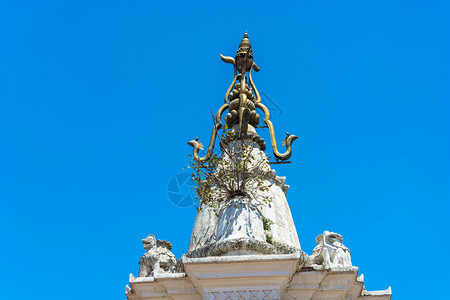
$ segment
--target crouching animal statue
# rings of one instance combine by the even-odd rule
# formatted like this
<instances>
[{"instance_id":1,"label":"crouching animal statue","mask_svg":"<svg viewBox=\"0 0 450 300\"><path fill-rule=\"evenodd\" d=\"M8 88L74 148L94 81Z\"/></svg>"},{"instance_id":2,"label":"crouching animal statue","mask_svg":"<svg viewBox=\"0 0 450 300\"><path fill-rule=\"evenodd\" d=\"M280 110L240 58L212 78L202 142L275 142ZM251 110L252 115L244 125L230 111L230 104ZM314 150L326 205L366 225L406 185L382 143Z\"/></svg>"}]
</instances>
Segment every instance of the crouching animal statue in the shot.
<instances>
[{"instance_id":1,"label":"crouching animal statue","mask_svg":"<svg viewBox=\"0 0 450 300\"><path fill-rule=\"evenodd\" d=\"M349 250L346 246L342 244L343 239L341 235L337 233L326 231L320 235L315 239L318 245L314 248L313 253L310 257L310 266L317 266L322 265L324 269L329 269L332 267L352 267L351 258L351 254Z\"/></svg>"},{"instance_id":2,"label":"crouching animal statue","mask_svg":"<svg viewBox=\"0 0 450 300\"><path fill-rule=\"evenodd\" d=\"M150 235L146 238L142 239L143 245L147 252L141 257L139 262L140 266L139 273L138 277L144 277L153 276L158 273L174 273L177 261L175 255L169 251L172 247L171 243L166 241L158 240L155 239L154 235Z\"/></svg>"}]
</instances>

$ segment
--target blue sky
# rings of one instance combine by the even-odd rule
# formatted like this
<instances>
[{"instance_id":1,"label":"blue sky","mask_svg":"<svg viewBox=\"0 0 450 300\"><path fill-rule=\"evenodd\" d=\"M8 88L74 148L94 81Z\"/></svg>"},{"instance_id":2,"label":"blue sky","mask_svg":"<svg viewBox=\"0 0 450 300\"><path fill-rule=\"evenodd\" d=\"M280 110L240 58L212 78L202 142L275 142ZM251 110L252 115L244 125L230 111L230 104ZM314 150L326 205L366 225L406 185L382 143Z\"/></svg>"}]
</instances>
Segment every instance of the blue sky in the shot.
<instances>
[{"instance_id":1,"label":"blue sky","mask_svg":"<svg viewBox=\"0 0 450 300\"><path fill-rule=\"evenodd\" d=\"M167 191L170 180L181 173L191 149L186 142L198 136L203 143L208 143L212 125L210 111L219 109L232 76L232 68L220 60L219 53L233 56L245 30L249 33L256 63L263 69L253 77L256 85L279 112L273 119L279 140L288 131L299 136L293 147L292 164L276 167L277 173L286 177L291 188L287 195L303 250L310 254L315 245L315 237L326 229L341 233L352 254L352 261L365 275L365 284L368 290L386 289L391 284L395 299L442 299L441 289L448 281L450 171L450 90L450 3L446 1L364 1L230 2L74 1L0 1L0 286L3 299L123 299L129 273L137 275L139 258L144 252L141 239L152 233L173 243L173 251L179 258L187 249L196 212L194 207L180 207L169 200ZM181 193L189 193L185 185Z\"/></svg>"}]
</instances>

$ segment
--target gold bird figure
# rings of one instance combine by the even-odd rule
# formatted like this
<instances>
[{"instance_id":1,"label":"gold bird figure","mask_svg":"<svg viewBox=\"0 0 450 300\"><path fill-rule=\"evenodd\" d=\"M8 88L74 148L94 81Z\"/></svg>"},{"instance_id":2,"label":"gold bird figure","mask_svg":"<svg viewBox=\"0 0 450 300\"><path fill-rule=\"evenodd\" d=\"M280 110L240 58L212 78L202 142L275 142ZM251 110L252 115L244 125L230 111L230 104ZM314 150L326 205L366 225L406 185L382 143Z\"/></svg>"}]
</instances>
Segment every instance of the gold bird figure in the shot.
<instances>
[{"instance_id":1,"label":"gold bird figure","mask_svg":"<svg viewBox=\"0 0 450 300\"><path fill-rule=\"evenodd\" d=\"M199 141L198 142L199 138L200 137L196 137L195 141L196 141L198 145L197 146L199 149L204 150L204 148L203 144Z\"/></svg>"},{"instance_id":2,"label":"gold bird figure","mask_svg":"<svg viewBox=\"0 0 450 300\"><path fill-rule=\"evenodd\" d=\"M286 136L283 140L281 145L284 146L286 145L287 140L290 135L288 132L284 132L286 133Z\"/></svg>"}]
</instances>

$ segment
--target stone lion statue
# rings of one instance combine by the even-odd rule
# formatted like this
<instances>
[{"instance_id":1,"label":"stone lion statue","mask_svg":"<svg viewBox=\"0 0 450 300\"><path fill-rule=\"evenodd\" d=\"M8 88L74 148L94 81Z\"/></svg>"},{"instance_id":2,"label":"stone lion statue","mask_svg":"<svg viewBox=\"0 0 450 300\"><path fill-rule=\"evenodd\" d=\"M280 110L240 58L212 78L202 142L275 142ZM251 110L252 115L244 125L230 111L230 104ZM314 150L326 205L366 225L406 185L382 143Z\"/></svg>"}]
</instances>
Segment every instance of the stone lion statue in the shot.
<instances>
[{"instance_id":1,"label":"stone lion statue","mask_svg":"<svg viewBox=\"0 0 450 300\"><path fill-rule=\"evenodd\" d=\"M317 266L322 265L324 269L329 269L332 267L352 267L351 259L351 255L350 251L346 246L342 244L343 239L341 235L337 233L326 231L320 235L315 239L318 245L314 248L313 253L310 257L310 266Z\"/></svg>"},{"instance_id":2,"label":"stone lion statue","mask_svg":"<svg viewBox=\"0 0 450 300\"><path fill-rule=\"evenodd\" d=\"M139 264L140 264L139 273L138 277L144 277L153 276L158 273L174 273L177 261L175 255L169 251L172 247L171 243L164 241L155 239L154 235L150 234L149 236L142 240L143 246L147 251L140 259Z\"/></svg>"}]
</instances>

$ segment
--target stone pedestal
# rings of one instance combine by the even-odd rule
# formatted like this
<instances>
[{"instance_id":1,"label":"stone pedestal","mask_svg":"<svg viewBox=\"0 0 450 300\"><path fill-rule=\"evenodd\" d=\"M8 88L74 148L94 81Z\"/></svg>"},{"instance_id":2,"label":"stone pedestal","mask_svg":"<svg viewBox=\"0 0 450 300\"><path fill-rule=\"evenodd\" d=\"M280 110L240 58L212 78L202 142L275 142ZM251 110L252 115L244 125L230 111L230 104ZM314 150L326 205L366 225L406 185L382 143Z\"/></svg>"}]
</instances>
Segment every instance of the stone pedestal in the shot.
<instances>
[{"instance_id":1,"label":"stone pedestal","mask_svg":"<svg viewBox=\"0 0 450 300\"><path fill-rule=\"evenodd\" d=\"M294 254L280 255L248 255L196 258L182 257L185 273L163 274L152 277L136 278L130 275L130 284L131 288L127 288L127 300L157 299L185 299L189 300L212 299L246 300L251 299L280 299L291 300L295 299L310 300L330 299L349 300L391 300L391 288L384 291L369 292L364 289L363 276L358 276L358 267L324 269L320 267L314 268L298 268L304 254L300 251Z\"/></svg>"}]
</instances>

